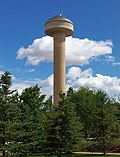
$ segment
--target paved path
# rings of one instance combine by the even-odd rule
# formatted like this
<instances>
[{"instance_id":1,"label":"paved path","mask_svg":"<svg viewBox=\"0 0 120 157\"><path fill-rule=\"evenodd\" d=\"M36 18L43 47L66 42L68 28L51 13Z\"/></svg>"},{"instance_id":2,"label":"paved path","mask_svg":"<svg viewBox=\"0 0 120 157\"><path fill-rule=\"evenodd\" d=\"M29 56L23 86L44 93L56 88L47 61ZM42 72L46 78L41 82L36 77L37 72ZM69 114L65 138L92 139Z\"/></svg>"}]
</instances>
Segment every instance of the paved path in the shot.
<instances>
[{"instance_id":1,"label":"paved path","mask_svg":"<svg viewBox=\"0 0 120 157\"><path fill-rule=\"evenodd\" d=\"M75 154L95 154L98 155L96 154L101 155L105 155L103 153L99 152L72 152ZM120 153L105 153L108 155L115 155L118 156L116 155L120 156Z\"/></svg>"},{"instance_id":2,"label":"paved path","mask_svg":"<svg viewBox=\"0 0 120 157\"><path fill-rule=\"evenodd\" d=\"M72 152L75 154L87 154L85 155L89 154L87 155L92 154L97 154L95 155L99 154L97 155L103 155L103 153L99 152ZM118 156L116 155L120 156L120 153L105 153L108 155L115 155ZM2 156L2 153L0 151L0 157Z\"/></svg>"}]
</instances>

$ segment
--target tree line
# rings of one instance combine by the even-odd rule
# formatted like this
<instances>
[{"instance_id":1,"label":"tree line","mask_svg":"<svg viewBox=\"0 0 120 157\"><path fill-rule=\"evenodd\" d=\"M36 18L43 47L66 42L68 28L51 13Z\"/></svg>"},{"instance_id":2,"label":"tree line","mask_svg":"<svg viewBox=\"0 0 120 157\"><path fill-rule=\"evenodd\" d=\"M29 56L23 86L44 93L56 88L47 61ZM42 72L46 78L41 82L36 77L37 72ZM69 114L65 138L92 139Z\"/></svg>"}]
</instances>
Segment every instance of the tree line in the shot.
<instances>
[{"instance_id":1,"label":"tree line","mask_svg":"<svg viewBox=\"0 0 120 157\"><path fill-rule=\"evenodd\" d=\"M100 151L106 153L107 151L111 151L112 147L120 145L120 103L114 99L111 99L104 91L98 90L98 91L87 88L80 88L79 90L75 91L70 87L66 94L60 92L60 102L56 105L52 103L52 97L46 100L44 95L42 94L38 85L29 87L25 89L19 94L17 90L11 90L12 83L11 74L10 72L4 72L0 78L0 152L3 157L9 156L14 157L26 157L31 154L38 153L58 154L59 155L63 153L71 153L75 151Z\"/></svg>"}]
</instances>

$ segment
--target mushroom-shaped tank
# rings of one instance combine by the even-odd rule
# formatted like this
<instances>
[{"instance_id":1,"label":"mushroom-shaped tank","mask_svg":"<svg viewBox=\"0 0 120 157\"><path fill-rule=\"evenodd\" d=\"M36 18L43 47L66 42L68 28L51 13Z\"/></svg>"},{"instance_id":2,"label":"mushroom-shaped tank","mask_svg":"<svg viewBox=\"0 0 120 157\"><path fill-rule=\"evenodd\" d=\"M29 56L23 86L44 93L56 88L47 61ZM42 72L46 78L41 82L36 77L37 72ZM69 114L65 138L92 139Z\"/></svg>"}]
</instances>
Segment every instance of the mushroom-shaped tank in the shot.
<instances>
[{"instance_id":1,"label":"mushroom-shaped tank","mask_svg":"<svg viewBox=\"0 0 120 157\"><path fill-rule=\"evenodd\" d=\"M70 20L64 17L64 16L59 15L57 16L56 16L48 20L45 25L45 33L50 36L54 37L54 34L57 32L64 32L66 37L73 35L74 31L73 24Z\"/></svg>"}]
</instances>

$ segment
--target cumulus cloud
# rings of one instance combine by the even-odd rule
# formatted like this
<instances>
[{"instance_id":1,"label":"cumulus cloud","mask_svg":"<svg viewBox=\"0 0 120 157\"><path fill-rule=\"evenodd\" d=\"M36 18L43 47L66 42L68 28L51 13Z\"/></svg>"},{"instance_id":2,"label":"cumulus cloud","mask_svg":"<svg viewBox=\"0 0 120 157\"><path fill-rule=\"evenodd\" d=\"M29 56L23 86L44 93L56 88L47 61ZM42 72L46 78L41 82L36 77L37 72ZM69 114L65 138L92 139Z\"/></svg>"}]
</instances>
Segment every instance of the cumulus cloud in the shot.
<instances>
[{"instance_id":1,"label":"cumulus cloud","mask_svg":"<svg viewBox=\"0 0 120 157\"><path fill-rule=\"evenodd\" d=\"M52 95L53 95L53 74L51 75L47 78L44 80L38 78L28 79L22 79L15 77L17 76L11 75L12 77L12 85L11 90L16 90L20 93L26 88L37 85L41 88L41 92L47 96L47 98ZM4 71L0 71L0 77L1 77L3 73L4 75Z\"/></svg>"},{"instance_id":2,"label":"cumulus cloud","mask_svg":"<svg viewBox=\"0 0 120 157\"><path fill-rule=\"evenodd\" d=\"M52 91L53 87L53 75L50 75L49 77L44 80L37 78L29 79L25 80L27 79L19 79L14 76L15 79L13 80L13 84L11 89L15 90L14 89L18 90L19 93L21 93L24 89L29 87L32 86L38 85L41 89L41 92L47 96L48 97L51 95L53 95L53 89Z\"/></svg>"},{"instance_id":3,"label":"cumulus cloud","mask_svg":"<svg viewBox=\"0 0 120 157\"><path fill-rule=\"evenodd\" d=\"M73 77L69 75L68 76L69 76L67 82L68 86L73 85L71 86L75 89L79 89L81 87L86 87L98 89L104 90L105 92L111 96L119 95L120 97L120 79L116 77L105 76L101 74L96 74L94 77L92 74L92 69L91 68L84 71L79 70L80 71L81 71L78 78L76 77L77 78L73 80ZM70 73L69 72L74 75L77 74L73 71L75 71L75 68L77 68L78 71L78 66L73 68L73 67L69 69L68 74Z\"/></svg>"},{"instance_id":4,"label":"cumulus cloud","mask_svg":"<svg viewBox=\"0 0 120 157\"><path fill-rule=\"evenodd\" d=\"M66 51L67 65L82 65L88 63L91 58L96 57L101 55L110 54L112 53L112 42L110 41L97 41L89 40L88 38L82 39L69 37L67 40L66 45Z\"/></svg>"},{"instance_id":5,"label":"cumulus cloud","mask_svg":"<svg viewBox=\"0 0 120 157\"><path fill-rule=\"evenodd\" d=\"M80 78L87 78L92 76L92 69L90 68L86 70L82 71L81 70L79 67L72 67L70 68L69 69L67 75L66 75L68 79L72 81L73 80L74 81Z\"/></svg>"},{"instance_id":6,"label":"cumulus cloud","mask_svg":"<svg viewBox=\"0 0 120 157\"><path fill-rule=\"evenodd\" d=\"M83 39L68 37L66 39L66 61L67 65L81 65L89 63L89 60L94 57L96 57L102 55L111 54L112 52L112 45L113 47L112 41L106 40L108 41L94 41L87 38ZM26 58L26 64L28 64L37 65L43 61L47 61L52 62L53 60L53 40L51 37L47 36L37 39L34 40L33 43L26 48L22 47L18 50L17 55L17 59L21 59Z\"/></svg>"},{"instance_id":7,"label":"cumulus cloud","mask_svg":"<svg viewBox=\"0 0 120 157\"><path fill-rule=\"evenodd\" d=\"M80 77L81 71L82 70L78 67L71 67L68 71L67 78L70 78L70 80L75 80Z\"/></svg>"},{"instance_id":8,"label":"cumulus cloud","mask_svg":"<svg viewBox=\"0 0 120 157\"><path fill-rule=\"evenodd\" d=\"M22 47L18 50L17 55L17 59L20 59L27 58L26 64L38 65L41 61L52 61L52 54L53 50L52 45L53 45L53 41L51 37L45 36L47 37L38 38L40 39L35 39L32 44L27 47L29 48L24 49L26 48Z\"/></svg>"},{"instance_id":9,"label":"cumulus cloud","mask_svg":"<svg viewBox=\"0 0 120 157\"><path fill-rule=\"evenodd\" d=\"M73 87L76 90L80 88L81 87L87 87L91 88L104 90L105 92L111 96L111 97L117 95L115 96L120 96L120 78L115 77L105 76L101 74L97 74L94 76L93 77L93 72L91 68L87 69L83 71L78 67L72 67L70 68L69 68L66 77L66 89L68 90L69 87ZM20 93L26 88L38 84L39 87L41 87L41 92L47 96L47 98L52 95L53 95L53 74L44 80L37 78L24 80L20 79L18 79L14 76L12 89L17 89Z\"/></svg>"}]
</instances>

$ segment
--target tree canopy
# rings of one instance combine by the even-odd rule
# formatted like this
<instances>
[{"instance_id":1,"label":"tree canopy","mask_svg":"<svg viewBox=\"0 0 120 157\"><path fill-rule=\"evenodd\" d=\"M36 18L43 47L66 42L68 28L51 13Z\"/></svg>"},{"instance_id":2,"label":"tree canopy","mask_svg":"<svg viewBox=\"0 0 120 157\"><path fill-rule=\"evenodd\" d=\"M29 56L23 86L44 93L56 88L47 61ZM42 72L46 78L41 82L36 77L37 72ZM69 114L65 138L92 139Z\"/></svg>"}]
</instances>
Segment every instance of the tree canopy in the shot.
<instances>
[{"instance_id":1,"label":"tree canopy","mask_svg":"<svg viewBox=\"0 0 120 157\"><path fill-rule=\"evenodd\" d=\"M0 152L2 153L2 157L10 156L12 157L16 156L21 157L26 157L33 153L43 152L51 154L56 154L60 155L63 153L70 153L74 151L87 150L92 146L92 151L102 151L105 155L106 151L111 151L113 146L119 145L120 131L120 103L115 99L111 99L104 91L98 90L92 90L88 88L83 88L83 87L76 91L71 88L67 91L67 94L63 93L60 93L60 100L57 105L52 103L52 97L45 99L45 95L42 94L39 86L37 85L26 88L20 93L16 90L11 90L12 82L12 76L10 72L6 72L1 75L0 80Z\"/></svg>"}]
</instances>

